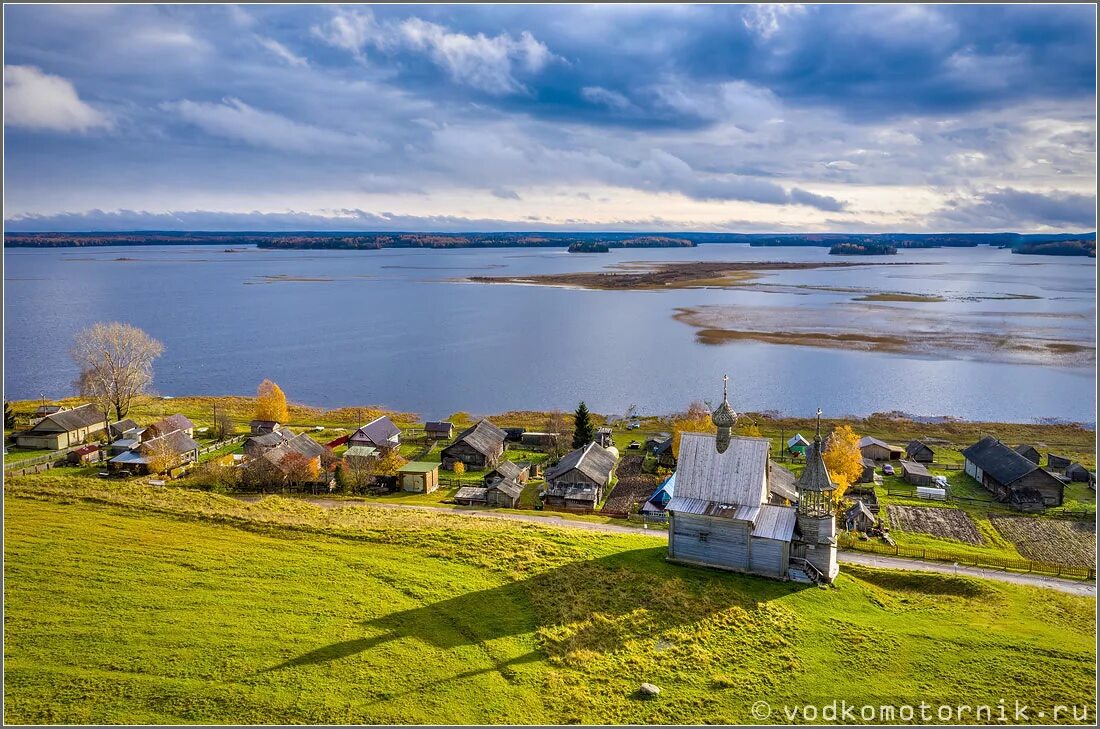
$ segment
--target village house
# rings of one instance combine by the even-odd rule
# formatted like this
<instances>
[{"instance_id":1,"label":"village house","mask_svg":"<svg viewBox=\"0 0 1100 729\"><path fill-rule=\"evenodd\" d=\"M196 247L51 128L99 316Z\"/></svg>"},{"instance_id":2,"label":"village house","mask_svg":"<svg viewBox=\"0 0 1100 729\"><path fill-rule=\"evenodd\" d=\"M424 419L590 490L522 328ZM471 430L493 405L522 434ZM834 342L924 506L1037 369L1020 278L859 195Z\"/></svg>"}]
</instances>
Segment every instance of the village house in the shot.
<instances>
[{"instance_id":1,"label":"village house","mask_svg":"<svg viewBox=\"0 0 1100 729\"><path fill-rule=\"evenodd\" d=\"M901 464L903 480L915 486L922 487L932 487L934 484L932 475L923 464L913 461L906 461L902 460Z\"/></svg>"},{"instance_id":2,"label":"village house","mask_svg":"<svg viewBox=\"0 0 1100 729\"><path fill-rule=\"evenodd\" d=\"M411 461L398 469L397 474L399 487L402 491L418 493L430 493L439 488L439 463L415 461Z\"/></svg>"},{"instance_id":3,"label":"village house","mask_svg":"<svg viewBox=\"0 0 1100 729\"><path fill-rule=\"evenodd\" d=\"M903 449L897 446L886 443L876 438L869 436L865 436L859 440L858 446L862 456L877 462L885 461L898 460L902 457Z\"/></svg>"},{"instance_id":4,"label":"village house","mask_svg":"<svg viewBox=\"0 0 1100 729\"><path fill-rule=\"evenodd\" d=\"M262 435L267 434L279 429L282 425L276 421L255 419L250 422L250 434L255 435Z\"/></svg>"},{"instance_id":5,"label":"village house","mask_svg":"<svg viewBox=\"0 0 1100 729\"><path fill-rule=\"evenodd\" d=\"M483 480L486 486L497 480L504 479L509 479L514 480L520 483L525 483L528 478L528 469L525 465L521 465L508 460L503 460L492 470L487 473Z\"/></svg>"},{"instance_id":6,"label":"village house","mask_svg":"<svg viewBox=\"0 0 1100 729\"><path fill-rule=\"evenodd\" d=\"M177 413L157 421L142 430L140 436L140 440L145 441L165 435L174 431L180 431L192 439L194 435L194 424L184 415Z\"/></svg>"},{"instance_id":7,"label":"village house","mask_svg":"<svg viewBox=\"0 0 1100 729\"><path fill-rule=\"evenodd\" d=\"M487 505L509 508L518 508L523 486L514 479L498 479L485 488L485 497Z\"/></svg>"},{"instance_id":8,"label":"village house","mask_svg":"<svg viewBox=\"0 0 1100 729\"><path fill-rule=\"evenodd\" d=\"M255 458L263 455L266 451L284 444L291 439L296 437L294 433L288 429L280 427L270 432L264 434L252 436L245 440L243 447L244 454L251 458Z\"/></svg>"},{"instance_id":9,"label":"village house","mask_svg":"<svg viewBox=\"0 0 1100 729\"><path fill-rule=\"evenodd\" d=\"M428 438L435 440L448 440L452 437L454 429L453 423L445 421L431 421L425 423L425 433Z\"/></svg>"},{"instance_id":10,"label":"village house","mask_svg":"<svg viewBox=\"0 0 1100 729\"><path fill-rule=\"evenodd\" d=\"M347 443L349 447L358 446L366 446L376 448L383 452L397 448L400 444L400 429L386 416L381 416L359 428L349 436Z\"/></svg>"},{"instance_id":11,"label":"village house","mask_svg":"<svg viewBox=\"0 0 1100 729\"><path fill-rule=\"evenodd\" d=\"M932 448L926 444L918 440L912 440L906 447L906 460L921 463L932 463L934 460L934 452Z\"/></svg>"},{"instance_id":12,"label":"village house","mask_svg":"<svg viewBox=\"0 0 1100 729\"><path fill-rule=\"evenodd\" d=\"M1047 466L1048 470L1063 472L1063 473L1073 464L1073 460L1051 453L1047 453Z\"/></svg>"},{"instance_id":13,"label":"village house","mask_svg":"<svg viewBox=\"0 0 1100 729\"><path fill-rule=\"evenodd\" d=\"M487 420L480 420L474 425L461 432L454 442L441 451L441 460L443 468L451 470L456 462L462 462L468 469L484 469L493 467L500 461L504 451L505 432Z\"/></svg>"},{"instance_id":14,"label":"village house","mask_svg":"<svg viewBox=\"0 0 1100 729\"><path fill-rule=\"evenodd\" d=\"M672 470L676 469L677 465L677 460L673 451L673 437L669 436L668 438L656 446L653 451L657 461L657 466Z\"/></svg>"},{"instance_id":15,"label":"village house","mask_svg":"<svg viewBox=\"0 0 1100 729\"><path fill-rule=\"evenodd\" d=\"M132 448L119 454L108 461L108 468L114 471L134 474L167 473L174 475L176 470L190 465L198 460L199 445L183 430L175 430L156 437L140 441Z\"/></svg>"},{"instance_id":16,"label":"village house","mask_svg":"<svg viewBox=\"0 0 1100 729\"><path fill-rule=\"evenodd\" d=\"M793 456L804 456L806 449L810 444L800 433L796 433L792 438L788 439L786 444L788 453Z\"/></svg>"},{"instance_id":17,"label":"village house","mask_svg":"<svg viewBox=\"0 0 1100 729\"><path fill-rule=\"evenodd\" d=\"M797 483L798 507L769 504L769 439L731 436L737 417L724 394L722 404L711 414L717 434L682 433L675 494L666 508L670 515L668 560L762 575L774 578L831 582L838 571L832 495L836 487L821 457L822 446L819 434L807 452L807 464Z\"/></svg>"},{"instance_id":18,"label":"village house","mask_svg":"<svg viewBox=\"0 0 1100 729\"><path fill-rule=\"evenodd\" d=\"M112 440L121 439L139 439L142 428L133 420L128 418L115 422L109 426L109 435Z\"/></svg>"},{"instance_id":19,"label":"village house","mask_svg":"<svg viewBox=\"0 0 1100 729\"><path fill-rule=\"evenodd\" d=\"M85 404L77 407L48 414L28 429L13 435L16 446L25 448L44 449L53 451L65 449L85 443L92 436L107 429L107 424L103 412L92 404Z\"/></svg>"},{"instance_id":20,"label":"village house","mask_svg":"<svg viewBox=\"0 0 1100 729\"><path fill-rule=\"evenodd\" d=\"M963 451L965 472L993 494L996 499L1022 509L1028 510L1061 505L1064 497L1064 485L1058 478L992 436L988 436Z\"/></svg>"},{"instance_id":21,"label":"village house","mask_svg":"<svg viewBox=\"0 0 1100 729\"><path fill-rule=\"evenodd\" d=\"M593 442L566 455L555 465L545 471L546 485L543 494L544 504L570 509L595 509L602 499L609 483L616 463L616 457L612 452Z\"/></svg>"},{"instance_id":22,"label":"village house","mask_svg":"<svg viewBox=\"0 0 1100 729\"><path fill-rule=\"evenodd\" d=\"M1023 456L1033 463L1037 465L1041 464L1041 455L1038 449L1028 444L1020 444L1013 450Z\"/></svg>"},{"instance_id":23,"label":"village house","mask_svg":"<svg viewBox=\"0 0 1100 729\"><path fill-rule=\"evenodd\" d=\"M287 456L294 454L302 455L308 462L314 477L304 483L315 486L329 483L330 478L323 466L323 459L326 453L325 447L311 438L307 434L302 433L273 448L268 449L260 457L276 468L285 477L290 475L292 460L288 460Z\"/></svg>"}]
</instances>

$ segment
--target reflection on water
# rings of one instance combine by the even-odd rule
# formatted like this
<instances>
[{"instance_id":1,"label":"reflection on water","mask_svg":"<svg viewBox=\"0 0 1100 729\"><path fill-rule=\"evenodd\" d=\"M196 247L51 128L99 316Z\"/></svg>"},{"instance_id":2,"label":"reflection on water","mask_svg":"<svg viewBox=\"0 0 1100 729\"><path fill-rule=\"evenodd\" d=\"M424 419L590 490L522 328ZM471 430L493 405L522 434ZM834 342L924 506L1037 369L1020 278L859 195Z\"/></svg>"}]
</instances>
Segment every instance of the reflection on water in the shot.
<instances>
[{"instance_id":1,"label":"reflection on water","mask_svg":"<svg viewBox=\"0 0 1100 729\"><path fill-rule=\"evenodd\" d=\"M904 251L897 256L868 258L866 267L771 272L747 288L656 291L591 291L533 286L458 284L448 279L472 273L523 275L590 270L633 261L836 261L822 249L706 245L691 249L617 250L600 256L510 249L339 251L227 251L214 247L5 250L5 384L9 398L65 396L75 375L67 354L74 332L95 321L117 319L142 327L166 343L166 354L158 361L156 385L164 394L250 393L264 376L277 380L294 400L325 406L378 403L440 417L459 410L487 413L516 408L572 408L582 397L596 411L616 413L635 403L642 412L670 412L712 392L723 371L731 373L739 409L810 413L818 406L838 415L897 409L921 415L949 414L976 419L1028 421L1042 416L1094 421L1092 368L1055 357L1056 366L983 361L980 354L924 351L917 355L738 341L714 347L697 342L696 329L672 318L678 308L734 311L750 329L822 321L845 327L846 307L862 307L858 326L880 336L906 336L914 327L949 332L976 331L1010 338L1049 338L1095 345L1095 262L1091 259L1026 257L988 248ZM834 289L898 292L944 298L943 302L854 303L854 293ZM875 262L922 262L923 266L883 267Z\"/></svg>"}]
</instances>

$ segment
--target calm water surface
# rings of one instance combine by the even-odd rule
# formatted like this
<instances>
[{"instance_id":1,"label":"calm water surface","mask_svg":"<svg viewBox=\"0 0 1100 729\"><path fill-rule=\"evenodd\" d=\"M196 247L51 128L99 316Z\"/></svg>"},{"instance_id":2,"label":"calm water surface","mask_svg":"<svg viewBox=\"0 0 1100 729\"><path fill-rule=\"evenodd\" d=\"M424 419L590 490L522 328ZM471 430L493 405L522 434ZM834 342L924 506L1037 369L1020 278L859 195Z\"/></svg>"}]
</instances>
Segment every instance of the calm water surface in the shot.
<instances>
[{"instance_id":1,"label":"calm water surface","mask_svg":"<svg viewBox=\"0 0 1100 729\"><path fill-rule=\"evenodd\" d=\"M1043 330L1095 346L1095 261L1090 259L1020 256L989 248L910 251L872 261L929 263L933 265L785 271L766 278L780 293L757 290L592 291L531 286L470 284L451 280L468 275L519 275L590 270L626 261L749 260L837 261L818 248L767 249L736 245L706 245L693 249L661 249L578 255L555 249L324 251L268 251L250 248L232 254L218 247L117 247L86 249L5 249L5 388L8 399L70 396L76 372L67 354L74 332L98 320L122 320L141 327L166 344L156 368L156 389L163 394L250 394L265 376L278 382L294 401L324 406L382 404L440 418L460 409L483 414L518 408L571 408L582 398L597 412L621 413L633 403L645 414L682 410L692 399L715 398L723 372L731 374L736 409L808 414L819 406L834 415L899 410L918 415L953 415L970 419L1024 421L1047 417L1095 422L1095 369L997 363L972 359L926 358L746 342L712 346L697 343L694 328L670 318L676 307L844 307L853 294L791 290L785 286L844 287L945 295L948 302L896 304L941 317L945 328L965 318L999 328L1006 335ZM1025 294L1039 299L974 301L974 297Z\"/></svg>"}]
</instances>

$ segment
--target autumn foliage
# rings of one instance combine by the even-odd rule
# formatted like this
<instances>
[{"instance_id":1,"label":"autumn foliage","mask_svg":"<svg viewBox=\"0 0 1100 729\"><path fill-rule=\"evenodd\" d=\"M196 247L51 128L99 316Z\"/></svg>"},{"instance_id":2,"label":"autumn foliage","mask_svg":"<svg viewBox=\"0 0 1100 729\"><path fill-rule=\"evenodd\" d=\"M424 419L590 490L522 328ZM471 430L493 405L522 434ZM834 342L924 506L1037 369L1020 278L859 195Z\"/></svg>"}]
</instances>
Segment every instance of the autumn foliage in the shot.
<instances>
[{"instance_id":1,"label":"autumn foliage","mask_svg":"<svg viewBox=\"0 0 1100 729\"><path fill-rule=\"evenodd\" d=\"M822 456L824 462L837 487L834 493L834 501L839 502L848 488L859 479L863 472L862 456L858 446L860 438L848 424L836 427L827 439Z\"/></svg>"},{"instance_id":2,"label":"autumn foliage","mask_svg":"<svg viewBox=\"0 0 1100 729\"><path fill-rule=\"evenodd\" d=\"M676 416L671 423L673 434L672 452L675 458L679 458L679 450L682 433L687 432L710 433L717 431L711 419L711 413L704 403L696 401L691 403L686 412Z\"/></svg>"},{"instance_id":3,"label":"autumn foliage","mask_svg":"<svg viewBox=\"0 0 1100 729\"><path fill-rule=\"evenodd\" d=\"M272 381L265 379L258 388L255 415L255 419L285 423L289 420L286 397L280 387Z\"/></svg>"}]
</instances>

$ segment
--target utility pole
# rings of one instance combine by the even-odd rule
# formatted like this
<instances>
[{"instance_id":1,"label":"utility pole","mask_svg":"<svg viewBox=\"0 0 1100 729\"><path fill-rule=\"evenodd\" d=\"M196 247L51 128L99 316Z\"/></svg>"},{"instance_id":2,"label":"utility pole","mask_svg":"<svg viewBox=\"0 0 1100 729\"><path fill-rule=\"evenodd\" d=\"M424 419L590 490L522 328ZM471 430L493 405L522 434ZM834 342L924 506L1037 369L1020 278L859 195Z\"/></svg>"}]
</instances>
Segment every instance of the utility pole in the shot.
<instances>
[{"instance_id":1,"label":"utility pole","mask_svg":"<svg viewBox=\"0 0 1100 729\"><path fill-rule=\"evenodd\" d=\"M213 402L213 419L212 428L214 432L215 438L217 440L219 435L218 430L217 405L216 398Z\"/></svg>"}]
</instances>

